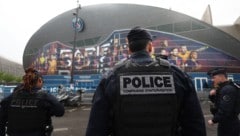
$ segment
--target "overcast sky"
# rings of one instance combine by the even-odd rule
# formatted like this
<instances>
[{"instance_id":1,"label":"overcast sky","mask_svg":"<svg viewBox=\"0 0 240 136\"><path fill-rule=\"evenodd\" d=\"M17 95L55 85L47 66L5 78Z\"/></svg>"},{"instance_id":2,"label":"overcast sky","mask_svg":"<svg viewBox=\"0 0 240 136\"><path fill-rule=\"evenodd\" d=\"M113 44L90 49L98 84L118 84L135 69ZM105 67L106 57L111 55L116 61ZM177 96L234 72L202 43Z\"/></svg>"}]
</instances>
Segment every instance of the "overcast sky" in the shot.
<instances>
[{"instance_id":1,"label":"overcast sky","mask_svg":"<svg viewBox=\"0 0 240 136\"><path fill-rule=\"evenodd\" d=\"M0 41L1 47L0 52L0 56L4 57L12 61L22 64L22 58L25 47L28 41L35 32L43 25L56 16L69 10L76 8L77 4L77 0L0 0ZM131 3L154 6L168 9L170 8L175 11L189 15L198 19L201 19L204 12L207 6L210 5L211 7L213 19L213 25L230 25L234 23L236 19L240 16L239 0L84 0L78 0L82 7L95 4L106 3Z\"/></svg>"}]
</instances>

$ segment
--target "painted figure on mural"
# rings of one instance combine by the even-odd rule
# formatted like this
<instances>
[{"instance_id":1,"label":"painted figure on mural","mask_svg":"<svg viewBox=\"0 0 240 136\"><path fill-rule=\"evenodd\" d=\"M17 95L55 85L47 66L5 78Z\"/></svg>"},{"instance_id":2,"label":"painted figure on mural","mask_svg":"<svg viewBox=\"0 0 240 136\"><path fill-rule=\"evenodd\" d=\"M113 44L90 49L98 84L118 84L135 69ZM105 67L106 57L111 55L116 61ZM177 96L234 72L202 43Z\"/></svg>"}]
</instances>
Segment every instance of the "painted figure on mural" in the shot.
<instances>
[{"instance_id":1,"label":"painted figure on mural","mask_svg":"<svg viewBox=\"0 0 240 136\"><path fill-rule=\"evenodd\" d=\"M191 51L189 57L184 65L185 66L185 70L188 72L195 72L199 70L202 66L198 60L198 52L196 51Z\"/></svg>"}]
</instances>

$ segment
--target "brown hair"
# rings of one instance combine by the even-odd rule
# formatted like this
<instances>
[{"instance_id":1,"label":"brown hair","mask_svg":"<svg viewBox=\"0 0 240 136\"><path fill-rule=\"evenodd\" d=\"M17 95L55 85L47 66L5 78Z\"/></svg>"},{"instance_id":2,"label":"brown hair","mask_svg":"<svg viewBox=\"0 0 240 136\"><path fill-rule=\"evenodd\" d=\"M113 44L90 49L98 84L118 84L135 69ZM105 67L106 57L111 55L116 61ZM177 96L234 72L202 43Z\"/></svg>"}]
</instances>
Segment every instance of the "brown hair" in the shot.
<instances>
[{"instance_id":1,"label":"brown hair","mask_svg":"<svg viewBox=\"0 0 240 136\"><path fill-rule=\"evenodd\" d=\"M39 79L42 78L41 74L36 70L32 67L30 67L25 70L25 75L23 77L23 89L27 91L31 91L33 88L34 87L35 87Z\"/></svg>"}]
</instances>

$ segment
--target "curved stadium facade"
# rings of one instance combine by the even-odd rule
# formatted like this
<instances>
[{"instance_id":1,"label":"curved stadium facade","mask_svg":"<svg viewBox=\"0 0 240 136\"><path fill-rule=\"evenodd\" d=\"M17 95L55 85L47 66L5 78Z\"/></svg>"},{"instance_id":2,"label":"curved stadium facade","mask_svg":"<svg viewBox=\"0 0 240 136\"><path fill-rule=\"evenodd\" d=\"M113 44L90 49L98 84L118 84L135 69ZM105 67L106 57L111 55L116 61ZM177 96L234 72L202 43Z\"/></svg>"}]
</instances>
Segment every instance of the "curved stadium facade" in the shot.
<instances>
[{"instance_id":1,"label":"curved stadium facade","mask_svg":"<svg viewBox=\"0 0 240 136\"><path fill-rule=\"evenodd\" d=\"M240 56L239 52L240 46L240 41L219 29L192 17L170 10L156 7L130 4L102 4L83 7L79 10L79 18L76 25L74 23L74 18L75 9L70 10L54 18L41 27L30 39L24 51L23 60L24 68L33 65L43 74L46 81L46 88L54 93L60 83L69 86L70 81L71 67L73 62L74 84L76 88L83 88L90 91L96 88L101 77L101 75L112 68L114 64L123 59L128 57L126 36L129 30L136 26L140 26L146 28L153 36L154 51L153 56L164 55L168 56L170 62L177 65L192 76L197 91L201 91L208 86L209 79L206 74L208 70L214 67L226 67L229 73L229 78L233 80L240 80ZM189 58L194 52L196 61L191 62ZM75 43L74 40L74 25L77 31ZM76 46L74 56L74 60L72 59L74 43ZM185 49L187 54L182 54Z\"/></svg>"}]
</instances>

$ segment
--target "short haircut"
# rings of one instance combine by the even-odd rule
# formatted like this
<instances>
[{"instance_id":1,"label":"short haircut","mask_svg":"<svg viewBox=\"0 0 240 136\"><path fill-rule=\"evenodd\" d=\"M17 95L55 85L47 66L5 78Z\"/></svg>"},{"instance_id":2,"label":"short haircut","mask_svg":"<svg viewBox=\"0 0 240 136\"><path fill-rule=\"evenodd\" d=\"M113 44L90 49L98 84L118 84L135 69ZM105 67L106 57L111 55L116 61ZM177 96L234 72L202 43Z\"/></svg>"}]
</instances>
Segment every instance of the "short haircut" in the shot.
<instances>
[{"instance_id":1,"label":"short haircut","mask_svg":"<svg viewBox=\"0 0 240 136\"><path fill-rule=\"evenodd\" d=\"M140 40L129 43L129 48L131 52L136 52L142 50L144 50L145 49L147 45L150 40L144 39L145 40Z\"/></svg>"}]
</instances>

